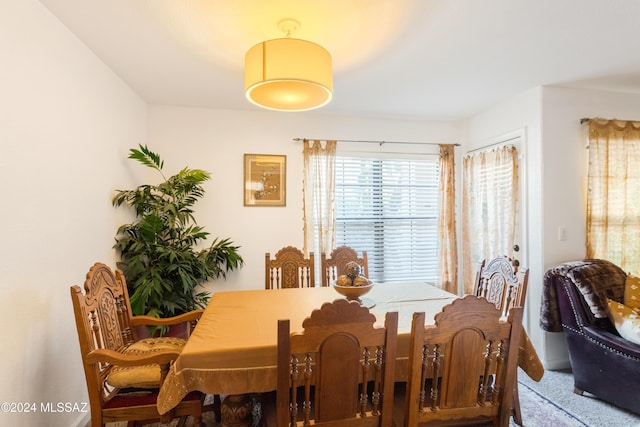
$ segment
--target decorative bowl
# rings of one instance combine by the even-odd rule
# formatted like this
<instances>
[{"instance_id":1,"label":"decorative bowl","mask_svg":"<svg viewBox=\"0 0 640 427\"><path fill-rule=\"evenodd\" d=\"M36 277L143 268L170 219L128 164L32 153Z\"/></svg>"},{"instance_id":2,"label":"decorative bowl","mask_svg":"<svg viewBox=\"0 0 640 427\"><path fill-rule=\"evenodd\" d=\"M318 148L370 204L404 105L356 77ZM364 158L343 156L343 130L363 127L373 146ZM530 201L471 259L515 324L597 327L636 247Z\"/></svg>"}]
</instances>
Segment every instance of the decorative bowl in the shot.
<instances>
[{"instance_id":1,"label":"decorative bowl","mask_svg":"<svg viewBox=\"0 0 640 427\"><path fill-rule=\"evenodd\" d=\"M346 297L347 300L352 301L357 301L362 304L361 296L365 295L367 293L373 288L374 284L372 283L368 285L362 286L341 286L334 283L333 288L340 294Z\"/></svg>"}]
</instances>

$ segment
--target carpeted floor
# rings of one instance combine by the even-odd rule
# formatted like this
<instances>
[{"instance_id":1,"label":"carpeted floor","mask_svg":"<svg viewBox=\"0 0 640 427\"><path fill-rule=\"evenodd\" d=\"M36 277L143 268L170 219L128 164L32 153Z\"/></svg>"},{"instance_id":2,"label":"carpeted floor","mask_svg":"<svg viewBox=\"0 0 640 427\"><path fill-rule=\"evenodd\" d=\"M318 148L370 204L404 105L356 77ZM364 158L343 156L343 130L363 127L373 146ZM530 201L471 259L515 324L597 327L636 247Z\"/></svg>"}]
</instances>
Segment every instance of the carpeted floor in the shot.
<instances>
[{"instance_id":1,"label":"carpeted floor","mask_svg":"<svg viewBox=\"0 0 640 427\"><path fill-rule=\"evenodd\" d=\"M534 382L521 371L518 376L520 383L519 389L521 406L523 417L523 423L525 427L557 427L564 426L611 427L640 427L640 416L606 403L586 393L582 396L573 393L573 377L570 370L551 371L547 370L539 383ZM561 411L567 414L566 424L550 424L535 413L535 405L529 405L528 402L535 402L539 398L545 399L543 408L553 406L559 410L552 413ZM515 425L512 420L511 426Z\"/></svg>"},{"instance_id":2,"label":"carpeted floor","mask_svg":"<svg viewBox=\"0 0 640 427\"><path fill-rule=\"evenodd\" d=\"M537 383L528 378L523 372L519 372L519 393L524 427L640 427L640 416L608 404L588 395L580 396L573 393L573 378L570 371L546 371L541 381ZM220 424L214 423L212 412L206 412L203 417L207 427L218 427ZM110 423L106 427L126 427L126 423ZM187 427L192 427L192 419L187 419ZM173 427L177 426L177 419L168 426ZM144 427L159 427L157 423ZM516 427L515 423L511 420L510 427Z\"/></svg>"},{"instance_id":3,"label":"carpeted floor","mask_svg":"<svg viewBox=\"0 0 640 427\"><path fill-rule=\"evenodd\" d=\"M519 390L520 402L523 426L530 427L585 427L585 424L561 408L550 402L527 385L520 383ZM513 427L517 426L512 417L509 426Z\"/></svg>"}]
</instances>

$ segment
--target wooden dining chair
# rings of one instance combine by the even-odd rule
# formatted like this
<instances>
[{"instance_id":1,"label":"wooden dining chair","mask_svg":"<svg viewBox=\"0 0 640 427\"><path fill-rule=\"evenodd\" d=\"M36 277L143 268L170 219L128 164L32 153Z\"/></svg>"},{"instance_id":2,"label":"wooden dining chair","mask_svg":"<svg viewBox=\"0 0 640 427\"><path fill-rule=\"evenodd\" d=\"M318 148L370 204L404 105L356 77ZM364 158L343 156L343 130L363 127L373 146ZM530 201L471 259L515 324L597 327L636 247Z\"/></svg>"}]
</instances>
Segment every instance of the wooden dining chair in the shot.
<instances>
[{"instance_id":1,"label":"wooden dining chair","mask_svg":"<svg viewBox=\"0 0 640 427\"><path fill-rule=\"evenodd\" d=\"M359 264L361 268L361 273L367 278L369 274L368 269L368 260L366 251L362 251L362 257L358 257L357 251L348 246L341 246L334 249L327 258L324 252L321 255L321 267L322 281L321 286L330 286L340 275L344 274L345 265L350 262L355 262Z\"/></svg>"},{"instance_id":2,"label":"wooden dining chair","mask_svg":"<svg viewBox=\"0 0 640 427\"><path fill-rule=\"evenodd\" d=\"M104 427L106 423L125 421L138 421L161 420L166 422L175 416L185 418L190 414L194 419L194 425L203 427L202 416L204 395L198 392L189 393L175 409L162 418L157 409L157 398L159 390L172 362L178 357L186 341L179 338L167 337L138 339L135 327L141 325L164 326L190 321L192 328L204 310L198 310L167 319L161 319L145 316L132 316L125 278L120 270L113 271L105 264L95 263L87 273L83 291L78 285L70 289L91 411L91 425ZM219 420L219 409L214 409Z\"/></svg>"},{"instance_id":3,"label":"wooden dining chair","mask_svg":"<svg viewBox=\"0 0 640 427\"><path fill-rule=\"evenodd\" d=\"M512 386L517 371L518 345L522 330L522 307L512 308L507 319L501 317L501 312L484 298L468 295L455 300L435 316L435 325L425 326L425 313L415 313L413 317L409 358L409 372L405 403L404 426L432 425L436 426L457 425L473 421L501 427L508 426L514 390Z\"/></svg>"},{"instance_id":4,"label":"wooden dining chair","mask_svg":"<svg viewBox=\"0 0 640 427\"><path fill-rule=\"evenodd\" d=\"M519 270L519 262L506 256L500 256L488 261L484 260L481 263L476 276L475 295L484 297L491 302L500 310L503 317L507 316L510 309L514 307L524 307L527 291L529 269ZM522 425L522 420L519 400L518 383L517 378L514 382L514 395L513 412L514 422L519 425Z\"/></svg>"},{"instance_id":5,"label":"wooden dining chair","mask_svg":"<svg viewBox=\"0 0 640 427\"><path fill-rule=\"evenodd\" d=\"M374 427L390 427L392 421L398 316L397 312L387 312L384 327L374 327L375 317L368 309L355 302L339 299L315 309L302 325L303 331L291 333L289 320L278 320L278 345L276 415L277 427L315 425Z\"/></svg>"},{"instance_id":6,"label":"wooden dining chair","mask_svg":"<svg viewBox=\"0 0 640 427\"><path fill-rule=\"evenodd\" d=\"M299 249L291 246L287 246L279 250L273 259L268 251L265 255L265 288L268 289L315 287L314 252L310 253L307 259Z\"/></svg>"},{"instance_id":7,"label":"wooden dining chair","mask_svg":"<svg viewBox=\"0 0 640 427\"><path fill-rule=\"evenodd\" d=\"M519 270L517 262L506 256L500 256L488 261L482 261L476 275L475 290L474 292L476 296L481 296L494 303L497 308L501 310L503 316L506 316L511 308L517 306L523 307L525 302L529 269Z\"/></svg>"}]
</instances>

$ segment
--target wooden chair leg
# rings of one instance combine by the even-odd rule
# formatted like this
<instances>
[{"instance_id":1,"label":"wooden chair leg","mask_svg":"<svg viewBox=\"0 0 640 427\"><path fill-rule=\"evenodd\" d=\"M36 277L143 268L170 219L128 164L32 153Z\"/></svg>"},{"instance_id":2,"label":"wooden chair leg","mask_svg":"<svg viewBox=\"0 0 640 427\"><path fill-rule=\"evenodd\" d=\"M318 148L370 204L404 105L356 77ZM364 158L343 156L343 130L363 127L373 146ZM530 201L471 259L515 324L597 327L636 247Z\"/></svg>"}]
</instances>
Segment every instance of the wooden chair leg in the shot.
<instances>
[{"instance_id":1,"label":"wooden chair leg","mask_svg":"<svg viewBox=\"0 0 640 427\"><path fill-rule=\"evenodd\" d=\"M519 401L518 384L517 380L514 387L513 402L513 409L512 407L514 421L518 426L522 426L522 418L520 406Z\"/></svg>"},{"instance_id":2,"label":"wooden chair leg","mask_svg":"<svg viewBox=\"0 0 640 427\"><path fill-rule=\"evenodd\" d=\"M215 394L214 397L213 407L214 419L217 423L221 421L221 399L219 394Z\"/></svg>"},{"instance_id":3,"label":"wooden chair leg","mask_svg":"<svg viewBox=\"0 0 640 427\"><path fill-rule=\"evenodd\" d=\"M221 400L220 395L217 394L213 395L213 403L209 403L203 406L203 412L213 411L214 417L214 421L218 423L221 422Z\"/></svg>"},{"instance_id":4,"label":"wooden chair leg","mask_svg":"<svg viewBox=\"0 0 640 427\"><path fill-rule=\"evenodd\" d=\"M166 413L160 416L160 423L162 424L166 424L170 423L173 420L174 416L174 410L171 410Z\"/></svg>"}]
</instances>

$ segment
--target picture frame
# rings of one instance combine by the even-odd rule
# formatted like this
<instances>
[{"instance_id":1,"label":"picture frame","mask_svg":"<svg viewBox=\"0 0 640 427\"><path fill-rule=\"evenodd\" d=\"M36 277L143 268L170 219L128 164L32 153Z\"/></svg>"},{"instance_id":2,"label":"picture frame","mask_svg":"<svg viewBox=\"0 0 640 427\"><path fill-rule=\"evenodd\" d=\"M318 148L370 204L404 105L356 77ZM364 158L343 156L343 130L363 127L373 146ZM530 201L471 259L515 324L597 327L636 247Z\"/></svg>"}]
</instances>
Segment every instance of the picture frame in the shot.
<instances>
[{"instance_id":1,"label":"picture frame","mask_svg":"<svg viewBox=\"0 0 640 427\"><path fill-rule=\"evenodd\" d=\"M286 206L286 155L258 154L244 154L244 206L256 207L261 206L273 207Z\"/></svg>"}]
</instances>

